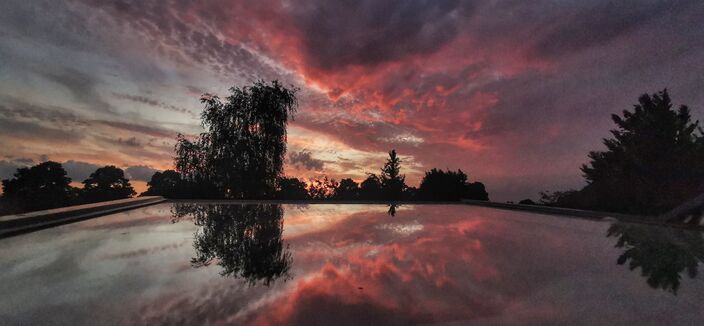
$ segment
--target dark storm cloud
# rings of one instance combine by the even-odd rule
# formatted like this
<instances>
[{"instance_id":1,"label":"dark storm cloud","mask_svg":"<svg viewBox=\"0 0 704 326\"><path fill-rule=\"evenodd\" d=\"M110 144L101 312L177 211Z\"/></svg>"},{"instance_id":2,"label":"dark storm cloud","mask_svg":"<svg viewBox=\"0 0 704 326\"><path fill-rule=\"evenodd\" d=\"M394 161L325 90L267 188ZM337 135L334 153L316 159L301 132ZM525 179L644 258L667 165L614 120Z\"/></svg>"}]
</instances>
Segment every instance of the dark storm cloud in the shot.
<instances>
[{"instance_id":1,"label":"dark storm cloud","mask_svg":"<svg viewBox=\"0 0 704 326\"><path fill-rule=\"evenodd\" d=\"M304 150L299 152L294 152L289 155L289 159L290 163L294 166L303 168L307 170L318 171L322 170L324 166L324 161L313 158L309 151Z\"/></svg>"},{"instance_id":2,"label":"dark storm cloud","mask_svg":"<svg viewBox=\"0 0 704 326\"><path fill-rule=\"evenodd\" d=\"M567 54L571 54L587 48L602 45L635 30L640 27L650 24L655 20L661 19L678 11L686 10L690 6L698 2L689 0L683 1L650 1L629 2L625 1L621 2L606 1L597 3L586 3L587 7L582 10L564 12L564 16L556 23L550 32L543 36L536 46L535 51L539 56L556 57Z\"/></svg>"},{"instance_id":3,"label":"dark storm cloud","mask_svg":"<svg viewBox=\"0 0 704 326\"><path fill-rule=\"evenodd\" d=\"M373 65L411 55L431 53L454 38L458 33L458 22L468 19L473 10L472 2L448 1L381 1L366 0L362 1L324 1L310 2L293 11L300 30L305 52L308 58L308 64L327 70L353 65Z\"/></svg>"},{"instance_id":4,"label":"dark storm cloud","mask_svg":"<svg viewBox=\"0 0 704 326\"><path fill-rule=\"evenodd\" d=\"M132 180L149 181L154 173L158 171L158 170L148 166L144 165L137 166L131 166L126 168L125 172L127 178Z\"/></svg>"}]
</instances>

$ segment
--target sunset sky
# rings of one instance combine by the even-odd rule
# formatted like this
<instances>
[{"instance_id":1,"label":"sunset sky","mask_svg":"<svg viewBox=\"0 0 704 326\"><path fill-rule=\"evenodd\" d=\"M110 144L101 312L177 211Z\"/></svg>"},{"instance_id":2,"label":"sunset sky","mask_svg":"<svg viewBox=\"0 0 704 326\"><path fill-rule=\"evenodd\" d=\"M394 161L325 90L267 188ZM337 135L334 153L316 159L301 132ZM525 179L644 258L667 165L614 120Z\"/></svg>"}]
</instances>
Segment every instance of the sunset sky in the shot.
<instances>
[{"instance_id":1,"label":"sunset sky","mask_svg":"<svg viewBox=\"0 0 704 326\"><path fill-rule=\"evenodd\" d=\"M0 4L0 178L10 177L16 168L49 159L63 163L73 180L81 181L98 166L113 164L125 169L140 191L154 171L171 168L176 133L199 134L200 95L205 92L226 96L228 87L247 85L258 79L279 80L299 88L300 110L289 127L286 174L303 178L321 175L362 180L367 172L378 172L390 149L398 150L408 184L417 186L424 170L436 167L467 171L471 181L483 181L493 201L536 199L538 191L577 188L584 184L578 167L587 161L587 151L603 149L601 141L613 126L609 115L632 107L641 93L668 89L676 105L689 104L696 119L702 118L704 103L704 2L700 1L362 1L193 1L3 0Z\"/></svg>"}]
</instances>

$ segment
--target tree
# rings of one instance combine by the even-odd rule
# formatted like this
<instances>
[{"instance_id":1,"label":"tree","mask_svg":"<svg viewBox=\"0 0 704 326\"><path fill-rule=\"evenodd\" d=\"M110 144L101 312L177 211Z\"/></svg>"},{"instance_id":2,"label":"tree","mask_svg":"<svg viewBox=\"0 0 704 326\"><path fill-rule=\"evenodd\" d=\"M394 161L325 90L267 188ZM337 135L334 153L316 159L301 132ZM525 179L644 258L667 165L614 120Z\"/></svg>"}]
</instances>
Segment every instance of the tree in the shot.
<instances>
[{"instance_id":1,"label":"tree","mask_svg":"<svg viewBox=\"0 0 704 326\"><path fill-rule=\"evenodd\" d=\"M181 178L181 174L173 170L166 170L162 172L157 171L153 174L150 180L147 184L149 188L146 192L142 193L143 196L162 196L168 198L173 198L178 197L180 188L183 186L183 181Z\"/></svg>"},{"instance_id":2,"label":"tree","mask_svg":"<svg viewBox=\"0 0 704 326\"><path fill-rule=\"evenodd\" d=\"M95 202L128 198L136 194L129 181L124 176L124 170L111 165L99 168L89 176L89 178L83 181L84 186L83 191L84 200L88 202Z\"/></svg>"},{"instance_id":3,"label":"tree","mask_svg":"<svg viewBox=\"0 0 704 326\"><path fill-rule=\"evenodd\" d=\"M11 207L8 211L30 211L47 209L67 206L71 204L73 189L70 185L71 180L60 163L48 161L28 168L18 168L13 177L13 178L2 180L3 193L2 197L6 204Z\"/></svg>"},{"instance_id":4,"label":"tree","mask_svg":"<svg viewBox=\"0 0 704 326\"><path fill-rule=\"evenodd\" d=\"M345 178L347 179L342 179L339 183L338 187L335 189L333 198L337 199L344 200L353 200L358 199L359 195L359 187L358 183L353 180L349 178Z\"/></svg>"},{"instance_id":5,"label":"tree","mask_svg":"<svg viewBox=\"0 0 704 326\"><path fill-rule=\"evenodd\" d=\"M567 190L565 191L546 191L540 192L540 199L539 203L546 206L565 207L581 207L581 198L580 191L574 190Z\"/></svg>"},{"instance_id":6,"label":"tree","mask_svg":"<svg viewBox=\"0 0 704 326\"><path fill-rule=\"evenodd\" d=\"M326 175L321 178L312 179L308 187L308 191L310 199L322 200L326 199L330 199L333 197L335 190L338 186L338 183L333 179L329 179Z\"/></svg>"},{"instance_id":7,"label":"tree","mask_svg":"<svg viewBox=\"0 0 704 326\"><path fill-rule=\"evenodd\" d=\"M418 195L421 200L438 201L458 201L462 199L488 200L488 195L483 184L479 182L471 183L467 182L468 176L461 170L453 171L449 170L445 171L433 168L425 173L425 175L421 182Z\"/></svg>"},{"instance_id":8,"label":"tree","mask_svg":"<svg viewBox=\"0 0 704 326\"><path fill-rule=\"evenodd\" d=\"M531 199L522 199L524 200L520 200L518 204L525 205L536 205L538 204Z\"/></svg>"},{"instance_id":9,"label":"tree","mask_svg":"<svg viewBox=\"0 0 704 326\"><path fill-rule=\"evenodd\" d=\"M175 165L177 171L183 174L186 179L200 183L206 182L214 185L222 198L263 198L272 197L276 190L276 183L283 170L283 162L286 149L286 128L289 118L297 109L296 89L284 88L277 80L270 83L260 81L251 86L230 88L231 94L223 102L216 96L204 95L200 101L206 105L201 117L205 132L192 142L181 135L177 140Z\"/></svg>"},{"instance_id":10,"label":"tree","mask_svg":"<svg viewBox=\"0 0 704 326\"><path fill-rule=\"evenodd\" d=\"M397 155L395 150L392 149L389 153L389 157L383 168L381 170L380 178L383 198L390 200L398 200L402 198L403 192L406 187L405 180L405 175L400 175L400 166L401 160Z\"/></svg>"},{"instance_id":11,"label":"tree","mask_svg":"<svg viewBox=\"0 0 704 326\"><path fill-rule=\"evenodd\" d=\"M359 198L363 200L377 200L381 199L382 193L382 188L380 179L377 175L373 174L368 174L368 176L360 185Z\"/></svg>"},{"instance_id":12,"label":"tree","mask_svg":"<svg viewBox=\"0 0 704 326\"><path fill-rule=\"evenodd\" d=\"M612 115L612 119L618 127L611 131L613 138L603 139L608 150L589 152L590 163L581 167L588 184L579 194L581 207L618 212L652 215L660 214L672 208L693 194L693 190L700 190L704 182L704 140L698 121L692 122L689 109L682 104L677 110L673 109L669 93L665 90L651 96L643 93L632 111L623 110L623 116Z\"/></svg>"},{"instance_id":13,"label":"tree","mask_svg":"<svg viewBox=\"0 0 704 326\"><path fill-rule=\"evenodd\" d=\"M309 195L304 182L294 177L281 177L278 182L277 192L275 197L278 199L295 200L302 200L309 199Z\"/></svg>"}]
</instances>

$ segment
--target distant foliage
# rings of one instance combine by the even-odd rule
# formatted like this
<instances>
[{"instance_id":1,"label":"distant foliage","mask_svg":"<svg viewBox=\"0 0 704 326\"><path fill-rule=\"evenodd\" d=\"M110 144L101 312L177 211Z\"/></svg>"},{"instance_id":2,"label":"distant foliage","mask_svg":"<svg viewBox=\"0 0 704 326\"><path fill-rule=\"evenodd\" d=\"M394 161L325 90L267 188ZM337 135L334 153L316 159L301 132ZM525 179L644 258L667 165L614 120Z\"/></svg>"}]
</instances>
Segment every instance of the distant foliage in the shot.
<instances>
[{"instance_id":1,"label":"distant foliage","mask_svg":"<svg viewBox=\"0 0 704 326\"><path fill-rule=\"evenodd\" d=\"M281 177L278 182L278 186L276 192L276 199L293 200L303 200L310 199L306 183L294 177Z\"/></svg>"},{"instance_id":2,"label":"distant foliage","mask_svg":"<svg viewBox=\"0 0 704 326\"><path fill-rule=\"evenodd\" d=\"M479 182L469 183L467 175L461 170L453 171L449 170L445 171L441 169L432 169L426 172L418 190L418 197L420 200L435 201L457 201L461 199L488 200L488 195L483 184Z\"/></svg>"},{"instance_id":3,"label":"distant foliage","mask_svg":"<svg viewBox=\"0 0 704 326\"><path fill-rule=\"evenodd\" d=\"M341 179L336 189L335 187L333 198L340 200L354 200L359 198L359 184L350 178Z\"/></svg>"},{"instance_id":4,"label":"distant foliage","mask_svg":"<svg viewBox=\"0 0 704 326\"><path fill-rule=\"evenodd\" d=\"M128 179L125 178L123 170L114 166L106 166L98 169L89 176L89 178L83 181L84 186L82 192L84 201L89 202L95 202L122 199L131 197L136 194Z\"/></svg>"},{"instance_id":5,"label":"distant foliage","mask_svg":"<svg viewBox=\"0 0 704 326\"><path fill-rule=\"evenodd\" d=\"M360 187L359 194L359 198L363 200L378 200L382 198L382 184L380 179L377 175L373 174L368 174L368 176L365 180L361 182Z\"/></svg>"},{"instance_id":6,"label":"distant foliage","mask_svg":"<svg viewBox=\"0 0 704 326\"><path fill-rule=\"evenodd\" d=\"M332 199L339 184L333 179L324 176L319 178L311 179L308 187L308 191L310 199L321 200L328 199Z\"/></svg>"},{"instance_id":7,"label":"distant foliage","mask_svg":"<svg viewBox=\"0 0 704 326\"><path fill-rule=\"evenodd\" d=\"M2 180L3 194L0 198L0 214L9 214L63 207L109 200L128 198L136 194L128 181L124 176L123 170L114 166L107 166L96 170L83 182L84 188L77 188L70 185L71 181L62 165L56 162L49 161L27 168L19 168L13 178Z\"/></svg>"},{"instance_id":8,"label":"distant foliage","mask_svg":"<svg viewBox=\"0 0 704 326\"><path fill-rule=\"evenodd\" d=\"M276 81L270 83L260 82L248 87L234 87L230 89L231 94L223 101L216 96L205 96L200 100L206 105L201 117L205 132L192 141L181 135L177 139L175 164L176 170L189 182L195 184L211 184L217 191L217 196L227 198L271 198L275 195L278 178L282 175L284 157L286 150L286 127L289 119L297 108L296 90L284 87Z\"/></svg>"},{"instance_id":9,"label":"distant foliage","mask_svg":"<svg viewBox=\"0 0 704 326\"><path fill-rule=\"evenodd\" d=\"M11 179L2 180L3 193L2 198L6 213L17 213L21 212L47 209L66 206L71 204L75 196L75 190L70 185L71 180L60 163L51 161L47 161L31 167L18 169Z\"/></svg>"},{"instance_id":10,"label":"distant foliage","mask_svg":"<svg viewBox=\"0 0 704 326\"><path fill-rule=\"evenodd\" d=\"M518 202L520 203L517 204L526 205L535 205L539 204L530 199L524 199Z\"/></svg>"}]
</instances>

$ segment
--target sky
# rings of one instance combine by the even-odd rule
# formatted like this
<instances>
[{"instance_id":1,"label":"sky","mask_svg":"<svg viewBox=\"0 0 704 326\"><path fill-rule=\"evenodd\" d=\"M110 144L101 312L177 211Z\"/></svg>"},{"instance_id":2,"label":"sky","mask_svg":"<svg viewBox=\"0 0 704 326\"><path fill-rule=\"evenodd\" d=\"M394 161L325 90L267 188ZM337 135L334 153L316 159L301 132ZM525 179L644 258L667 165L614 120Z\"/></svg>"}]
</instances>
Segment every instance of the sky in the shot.
<instances>
[{"instance_id":1,"label":"sky","mask_svg":"<svg viewBox=\"0 0 704 326\"><path fill-rule=\"evenodd\" d=\"M601 142L614 126L609 115L631 108L641 94L668 89L676 105L687 104L698 119L704 106L704 2L698 1L370 1L308 1L66 0L5 0L0 3L0 178L10 177L16 168L50 160L63 163L73 181L81 181L97 167L110 164L121 167L140 191L154 171L171 168L176 134L195 135L201 132L199 98L203 92L225 96L231 86L246 86L257 80L277 80L299 88L299 110L289 127L285 174L305 178L324 175L361 181L367 173L377 173L392 148L400 154L407 183L416 187L426 169L460 169L485 184L492 200L503 201L537 197L540 191L580 188L584 183L579 167L587 161L587 152L604 148Z\"/></svg>"}]
</instances>

